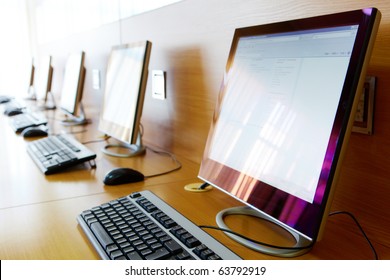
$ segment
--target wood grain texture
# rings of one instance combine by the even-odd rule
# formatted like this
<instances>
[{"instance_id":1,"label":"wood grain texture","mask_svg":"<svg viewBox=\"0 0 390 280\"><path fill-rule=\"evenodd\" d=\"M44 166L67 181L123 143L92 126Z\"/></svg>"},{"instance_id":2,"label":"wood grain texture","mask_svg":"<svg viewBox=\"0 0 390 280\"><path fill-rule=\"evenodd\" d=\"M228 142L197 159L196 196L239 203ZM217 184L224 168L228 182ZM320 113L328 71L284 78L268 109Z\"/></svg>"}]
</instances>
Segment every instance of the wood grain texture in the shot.
<instances>
[{"instance_id":1,"label":"wood grain texture","mask_svg":"<svg viewBox=\"0 0 390 280\"><path fill-rule=\"evenodd\" d=\"M144 140L180 155L198 164L200 163L216 98L218 93L233 33L235 28L361 8L368 5L377 7L382 13L382 19L368 72L378 78L374 122L374 134L371 136L352 134L332 209L351 211L355 214L374 241L388 250L386 255L389 259L390 241L390 150L390 97L388 93L390 86L390 1L337 0L280 0L276 1L258 0L239 1L235 0L186 0L179 3L121 21L121 41L116 37L118 25L114 24L63 40L46 45L40 46L41 53L53 53L59 56L58 67L64 64L62 58L70 47L85 49L87 56L87 69L100 68L104 77L104 62L108 54L108 46L123 43L147 39L153 42L150 70L164 70L167 74L167 99L164 101L151 99L151 79L149 78L142 120L145 129ZM85 90L85 102L99 106L101 93L92 90L91 83L87 83ZM343 222L348 230L355 231L347 221Z\"/></svg>"}]
</instances>

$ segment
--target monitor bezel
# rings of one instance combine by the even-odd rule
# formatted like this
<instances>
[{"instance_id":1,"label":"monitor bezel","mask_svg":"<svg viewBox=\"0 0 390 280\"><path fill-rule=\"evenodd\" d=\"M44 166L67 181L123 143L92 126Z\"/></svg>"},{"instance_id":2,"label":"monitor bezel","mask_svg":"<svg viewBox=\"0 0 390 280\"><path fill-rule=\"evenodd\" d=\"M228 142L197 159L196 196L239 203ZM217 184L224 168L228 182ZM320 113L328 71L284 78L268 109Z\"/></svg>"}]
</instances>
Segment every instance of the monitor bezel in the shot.
<instances>
[{"instance_id":1,"label":"monitor bezel","mask_svg":"<svg viewBox=\"0 0 390 280\"><path fill-rule=\"evenodd\" d=\"M356 111L358 96L363 86L366 70L371 53L375 36L379 25L380 13L375 7L364 9L280 22L236 29L233 39L224 75L217 102L198 177L237 199L252 208L268 216L272 219L284 225L314 241L320 239L330 207L341 165L341 161L344 156L354 117L351 113ZM276 33L293 32L312 29L327 28L358 24L358 31L336 115L321 174L313 204L309 203L266 184L260 181L256 182L264 188L268 188L275 193L278 199L282 199L284 204L289 200L301 205L304 213L296 224L292 224L286 219L282 219L275 214L267 211L266 207L255 208L251 203L233 195L223 185L225 179L234 180L241 175L247 180L252 178L212 160L208 157L213 131L218 115L218 111L223 99L224 89L230 68L232 64L237 44L239 39L246 36L267 35ZM324 189L319 190L319 185Z\"/></svg>"},{"instance_id":2,"label":"monitor bezel","mask_svg":"<svg viewBox=\"0 0 390 280\"><path fill-rule=\"evenodd\" d=\"M29 80L29 87L33 87L34 85L35 68L34 62L32 59L31 67L29 73L30 73L29 77L30 75Z\"/></svg>"},{"instance_id":3,"label":"monitor bezel","mask_svg":"<svg viewBox=\"0 0 390 280\"><path fill-rule=\"evenodd\" d=\"M99 130L119 141L126 145L134 145L140 142L140 125L147 82L148 74L148 68L150 57L152 43L146 39L145 41L141 41L124 44L112 47L110 56L111 58L112 53L119 50L123 50L133 48L143 47L144 49L142 71L141 70L140 84L137 95L135 114L133 118L133 126L129 127L123 126L119 124L104 118L105 104L105 99L109 93L107 91L107 85L104 94L99 121ZM109 59L107 69L109 72L110 66L110 57Z\"/></svg>"}]
</instances>

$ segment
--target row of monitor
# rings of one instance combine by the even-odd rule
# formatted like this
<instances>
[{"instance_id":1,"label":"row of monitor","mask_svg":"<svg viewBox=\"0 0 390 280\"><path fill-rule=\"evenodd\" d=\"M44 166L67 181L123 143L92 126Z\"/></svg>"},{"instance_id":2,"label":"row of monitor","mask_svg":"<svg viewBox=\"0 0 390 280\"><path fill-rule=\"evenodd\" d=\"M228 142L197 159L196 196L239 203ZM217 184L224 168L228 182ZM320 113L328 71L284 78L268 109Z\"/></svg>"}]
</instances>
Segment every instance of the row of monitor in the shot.
<instances>
[{"instance_id":1,"label":"row of monitor","mask_svg":"<svg viewBox=\"0 0 390 280\"><path fill-rule=\"evenodd\" d=\"M308 251L316 240L320 239L329 210L347 141L351 130L358 99L365 79L365 73L380 20L380 13L375 7L353 11L237 29L234 35L199 174L199 178L245 203L248 207L221 212L218 217L218 223L221 227L228 228L223 221L224 217L231 214L259 215L288 230L297 241L291 248L262 246L231 236L249 247L269 254L281 256L295 256ZM150 49L149 41L113 48L108 63L105 92L99 127L102 131L128 145L139 143L139 125L144 98ZM68 111L72 111L74 101L66 104Z\"/></svg>"},{"instance_id":2,"label":"row of monitor","mask_svg":"<svg viewBox=\"0 0 390 280\"><path fill-rule=\"evenodd\" d=\"M61 95L60 108L70 115L77 116L82 96L85 77L85 71L84 62L85 52L71 53L66 62L65 73ZM53 73L52 60L52 56L45 56L40 59L37 71L32 63L29 93L28 99L32 99L37 100L39 107L43 109L56 109L55 100L51 91ZM34 77L36 77L36 82L34 78Z\"/></svg>"},{"instance_id":3,"label":"row of monitor","mask_svg":"<svg viewBox=\"0 0 390 280\"><path fill-rule=\"evenodd\" d=\"M103 104L99 121L99 130L118 140L120 145L110 144L104 149L105 153L115 156L127 157L143 153L145 150L142 144L139 128L142 111L147 80L149 59L151 50L151 41L142 41L113 47L108 63L106 77L106 84ZM65 112L68 118L62 123L71 125L88 123L82 104L82 99L86 70L84 65L85 53L81 51L70 54L67 59L60 101L60 109ZM40 61L37 71L37 80L35 85L33 79L35 66L32 67L30 86L33 86L38 106L44 109L55 109L54 97L50 94L53 74L53 68L51 64L52 56L45 56ZM118 146L128 148L129 153L120 153L110 148Z\"/></svg>"}]
</instances>

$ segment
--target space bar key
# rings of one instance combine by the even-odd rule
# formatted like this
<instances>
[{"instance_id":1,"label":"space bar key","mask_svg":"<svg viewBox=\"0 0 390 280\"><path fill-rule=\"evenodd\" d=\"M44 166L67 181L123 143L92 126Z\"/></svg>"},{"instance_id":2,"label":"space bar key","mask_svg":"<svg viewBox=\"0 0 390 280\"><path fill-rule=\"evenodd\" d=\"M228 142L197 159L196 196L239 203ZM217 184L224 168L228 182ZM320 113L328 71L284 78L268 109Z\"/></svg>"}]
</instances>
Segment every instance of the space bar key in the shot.
<instances>
[{"instance_id":1,"label":"space bar key","mask_svg":"<svg viewBox=\"0 0 390 280\"><path fill-rule=\"evenodd\" d=\"M101 224L97 222L91 224L91 229L94 234L97 238L100 243L103 247L105 249L110 245L114 243L113 241Z\"/></svg>"}]
</instances>

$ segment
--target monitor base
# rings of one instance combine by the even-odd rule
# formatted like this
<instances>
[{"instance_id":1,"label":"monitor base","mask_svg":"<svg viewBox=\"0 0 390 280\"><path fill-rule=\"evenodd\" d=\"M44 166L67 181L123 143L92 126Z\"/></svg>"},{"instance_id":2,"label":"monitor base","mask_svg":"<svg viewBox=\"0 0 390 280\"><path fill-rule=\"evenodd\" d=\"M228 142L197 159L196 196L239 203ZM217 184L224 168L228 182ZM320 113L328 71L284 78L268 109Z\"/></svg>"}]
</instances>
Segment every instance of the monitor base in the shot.
<instances>
[{"instance_id":1,"label":"monitor base","mask_svg":"<svg viewBox=\"0 0 390 280\"><path fill-rule=\"evenodd\" d=\"M54 96L52 92L50 90L47 94L47 98L44 100L43 104L37 106L41 110L55 110L56 108L56 104Z\"/></svg>"},{"instance_id":2,"label":"monitor base","mask_svg":"<svg viewBox=\"0 0 390 280\"><path fill-rule=\"evenodd\" d=\"M29 86L27 93L27 94L24 98L25 100L29 100L36 101L37 99L34 87L33 86Z\"/></svg>"},{"instance_id":3,"label":"monitor base","mask_svg":"<svg viewBox=\"0 0 390 280\"><path fill-rule=\"evenodd\" d=\"M302 255L306 253L311 249L313 244L312 240L305 237L292 230L283 224L278 223L267 215L255 210L248 207L242 206L244 207L238 207L230 208L223 210L217 214L216 219L217 224L220 228L230 230L228 226L224 223L224 217L231 215L247 215L255 217L266 220L275 224L281 227L293 236L296 242L296 244L290 247L278 246L273 247L254 243L248 240L228 232L223 232L228 236L239 243L251 249L270 255L281 257L294 257Z\"/></svg>"},{"instance_id":4,"label":"monitor base","mask_svg":"<svg viewBox=\"0 0 390 280\"><path fill-rule=\"evenodd\" d=\"M102 152L110 156L127 158L130 157L134 157L145 153L147 149L143 146L139 146L135 144L134 145L108 144L102 150ZM117 149L125 149L129 151L128 153L113 152L112 149Z\"/></svg>"},{"instance_id":5,"label":"monitor base","mask_svg":"<svg viewBox=\"0 0 390 280\"><path fill-rule=\"evenodd\" d=\"M62 124L66 126L70 126L85 125L91 123L91 120L86 118L86 117L82 103L79 103L80 116L76 116L68 113L66 114L65 115L66 119L61 121Z\"/></svg>"},{"instance_id":6,"label":"monitor base","mask_svg":"<svg viewBox=\"0 0 390 280\"><path fill-rule=\"evenodd\" d=\"M38 109L43 111L48 110L55 110L56 108L56 106L54 105L40 105L42 106L38 106Z\"/></svg>"},{"instance_id":7,"label":"monitor base","mask_svg":"<svg viewBox=\"0 0 390 280\"><path fill-rule=\"evenodd\" d=\"M103 149L102 147L102 152L110 156L127 158L129 157L133 157L146 153L146 149L144 145L143 147L142 141L142 137L141 133L138 133L136 143L134 144L121 143L119 144L107 144ZM125 150L127 151L123 153L121 152L115 152L111 151L114 149L121 150Z\"/></svg>"},{"instance_id":8,"label":"monitor base","mask_svg":"<svg viewBox=\"0 0 390 280\"><path fill-rule=\"evenodd\" d=\"M83 119L74 118L70 118L72 119L66 119L61 121L61 124L65 126L70 126L85 125L90 123L90 120L82 118Z\"/></svg>"}]
</instances>

